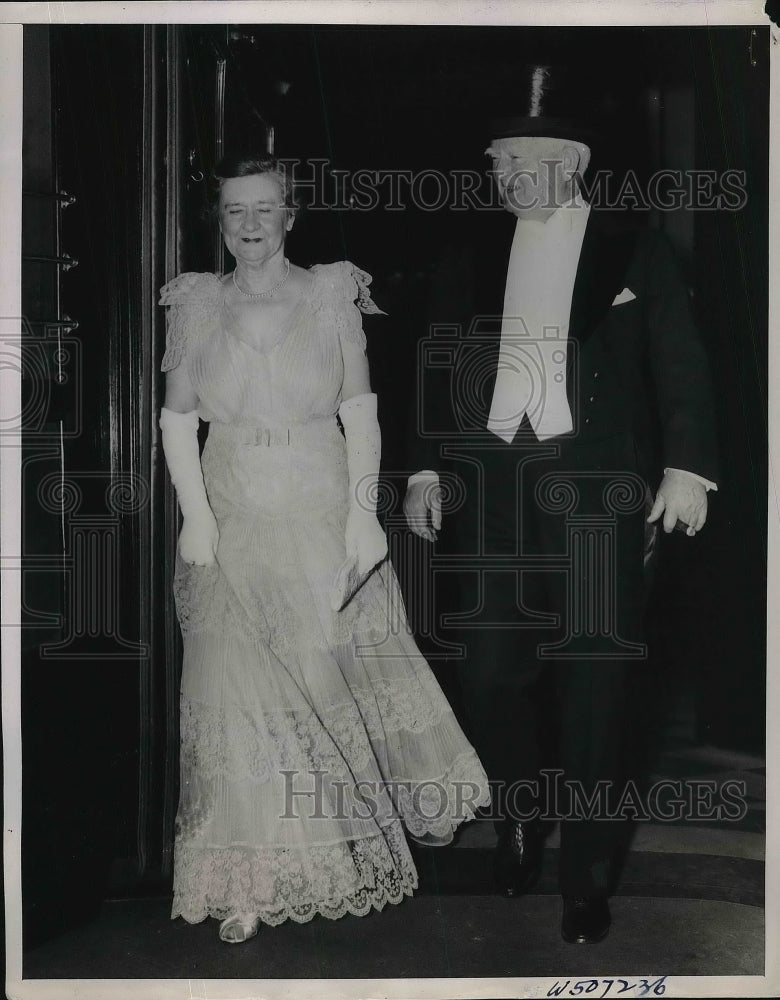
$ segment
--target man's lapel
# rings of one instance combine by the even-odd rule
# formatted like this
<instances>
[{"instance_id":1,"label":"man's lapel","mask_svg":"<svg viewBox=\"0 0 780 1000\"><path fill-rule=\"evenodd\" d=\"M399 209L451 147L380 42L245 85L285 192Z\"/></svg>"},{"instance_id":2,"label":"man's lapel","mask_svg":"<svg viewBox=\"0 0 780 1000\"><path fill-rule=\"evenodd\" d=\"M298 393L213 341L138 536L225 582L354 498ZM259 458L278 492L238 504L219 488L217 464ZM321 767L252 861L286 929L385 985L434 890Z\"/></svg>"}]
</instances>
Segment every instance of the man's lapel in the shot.
<instances>
[{"instance_id":1,"label":"man's lapel","mask_svg":"<svg viewBox=\"0 0 780 1000\"><path fill-rule=\"evenodd\" d=\"M472 387L478 387L475 413L472 414L476 431L484 431L491 405L497 372L507 270L516 222L516 218L503 211L487 213L480 231L481 238L475 242L473 308L463 331L465 341L460 356L461 370L474 374L468 379Z\"/></svg>"},{"instance_id":2,"label":"man's lapel","mask_svg":"<svg viewBox=\"0 0 780 1000\"><path fill-rule=\"evenodd\" d=\"M625 286L626 273L631 260L634 238L632 233L609 233L598 215L591 210L585 232L573 292L569 328L569 341L576 341L580 350L594 330L606 316L615 298ZM568 354L571 361L574 351Z\"/></svg>"},{"instance_id":3,"label":"man's lapel","mask_svg":"<svg viewBox=\"0 0 780 1000\"><path fill-rule=\"evenodd\" d=\"M491 327L496 327L499 338L502 317L508 264L516 225L516 218L503 210L489 213L484 227L486 235L477 245L476 271L478 276L475 297L479 315L492 320Z\"/></svg>"}]
</instances>

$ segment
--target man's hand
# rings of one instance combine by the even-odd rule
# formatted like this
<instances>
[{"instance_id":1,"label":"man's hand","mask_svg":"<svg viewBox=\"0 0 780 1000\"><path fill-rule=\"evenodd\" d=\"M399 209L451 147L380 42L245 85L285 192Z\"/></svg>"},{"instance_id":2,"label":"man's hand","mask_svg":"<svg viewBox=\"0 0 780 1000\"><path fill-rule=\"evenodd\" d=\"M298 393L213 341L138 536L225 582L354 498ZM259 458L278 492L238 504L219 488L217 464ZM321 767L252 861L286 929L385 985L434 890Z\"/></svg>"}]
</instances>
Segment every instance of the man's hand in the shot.
<instances>
[{"instance_id":1,"label":"man's hand","mask_svg":"<svg viewBox=\"0 0 780 1000\"><path fill-rule=\"evenodd\" d=\"M441 490L436 479L414 481L408 488L404 500L403 507L409 529L420 537L432 542L436 540L437 533L441 528Z\"/></svg>"},{"instance_id":2,"label":"man's hand","mask_svg":"<svg viewBox=\"0 0 780 1000\"><path fill-rule=\"evenodd\" d=\"M673 532L678 520L686 525L686 535L692 536L703 527L706 521L708 501L706 487L693 476L683 471L669 470L665 475L660 485L647 523L653 523L663 516L663 528L666 533Z\"/></svg>"}]
</instances>

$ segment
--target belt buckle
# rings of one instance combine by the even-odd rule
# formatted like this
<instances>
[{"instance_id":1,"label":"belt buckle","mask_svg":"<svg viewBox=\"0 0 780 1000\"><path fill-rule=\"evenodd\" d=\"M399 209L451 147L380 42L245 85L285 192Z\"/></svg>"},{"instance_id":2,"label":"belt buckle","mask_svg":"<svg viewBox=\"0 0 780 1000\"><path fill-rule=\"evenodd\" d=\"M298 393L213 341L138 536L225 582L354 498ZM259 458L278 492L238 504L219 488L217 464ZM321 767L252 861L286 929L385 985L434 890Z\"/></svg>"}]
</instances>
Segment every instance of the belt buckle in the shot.
<instances>
[{"instance_id":1,"label":"belt buckle","mask_svg":"<svg viewBox=\"0 0 780 1000\"><path fill-rule=\"evenodd\" d=\"M290 446L291 441L289 428L277 431L273 431L268 427L263 429L257 429L255 433L255 444L260 445L271 446L273 437L273 444Z\"/></svg>"}]
</instances>

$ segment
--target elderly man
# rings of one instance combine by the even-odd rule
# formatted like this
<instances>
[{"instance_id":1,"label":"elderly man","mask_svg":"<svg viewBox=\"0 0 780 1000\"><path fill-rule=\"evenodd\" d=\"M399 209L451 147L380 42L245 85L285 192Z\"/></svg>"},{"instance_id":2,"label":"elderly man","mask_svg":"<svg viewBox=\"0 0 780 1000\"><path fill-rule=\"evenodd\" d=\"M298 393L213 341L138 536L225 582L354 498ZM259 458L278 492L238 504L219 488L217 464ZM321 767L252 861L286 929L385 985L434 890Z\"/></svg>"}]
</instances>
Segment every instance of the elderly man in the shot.
<instances>
[{"instance_id":1,"label":"elderly man","mask_svg":"<svg viewBox=\"0 0 780 1000\"><path fill-rule=\"evenodd\" d=\"M627 672L645 658L643 623L648 545L658 524L695 535L706 523L707 491L716 488L715 432L706 358L692 321L687 293L667 244L657 233L607 227L605 215L587 202L581 186L596 137L575 110L576 92L555 67L529 66L520 114L492 123L488 153L505 214L487 213L471 246L456 247L438 273L421 387L417 473L410 478L404 509L411 529L433 543L442 525L442 471L459 481L451 522L456 542L452 573L457 573L462 600L459 622L465 655L457 664L465 722L495 788L500 814L494 872L499 890L513 896L530 890L541 868L541 815L561 819L559 883L563 900L562 935L567 942L598 942L608 933L616 849L628 810L621 764ZM557 719L544 718L534 697L541 671L554 669ZM542 748L552 725L556 733L558 773L546 767Z\"/></svg>"}]
</instances>

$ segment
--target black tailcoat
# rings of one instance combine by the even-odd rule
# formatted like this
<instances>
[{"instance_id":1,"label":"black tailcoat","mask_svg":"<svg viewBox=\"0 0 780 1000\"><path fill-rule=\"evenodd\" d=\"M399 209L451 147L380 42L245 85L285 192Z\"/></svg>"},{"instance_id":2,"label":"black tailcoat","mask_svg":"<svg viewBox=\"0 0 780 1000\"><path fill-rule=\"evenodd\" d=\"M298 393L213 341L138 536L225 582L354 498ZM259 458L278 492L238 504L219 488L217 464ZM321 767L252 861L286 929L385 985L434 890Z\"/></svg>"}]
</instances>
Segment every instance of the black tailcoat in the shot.
<instances>
[{"instance_id":1,"label":"black tailcoat","mask_svg":"<svg viewBox=\"0 0 780 1000\"><path fill-rule=\"evenodd\" d=\"M530 694L544 664L553 664L557 678L559 763L568 778L587 789L610 777L618 788L625 670L645 659L642 622L646 590L644 559L648 505L666 467L683 469L717 481L715 430L707 358L692 318L689 294L667 241L659 233L617 226L592 209L581 249L571 305L566 381L574 428L570 434L539 443L526 420L510 446L486 430L498 359L505 281L515 219L507 213L484 213L469 244L449 246L436 267L431 291L428 332L420 347L419 387L414 466L456 476L452 512L444 505L445 530L455 528L453 573L460 591L458 636L467 654L457 663L466 725L492 779L506 783L533 777L544 763L537 732L543 721ZM561 887L565 895L604 893L607 886L607 860L614 846L615 824L565 822L561 856Z\"/></svg>"}]
</instances>

